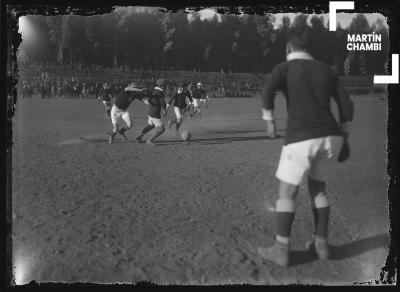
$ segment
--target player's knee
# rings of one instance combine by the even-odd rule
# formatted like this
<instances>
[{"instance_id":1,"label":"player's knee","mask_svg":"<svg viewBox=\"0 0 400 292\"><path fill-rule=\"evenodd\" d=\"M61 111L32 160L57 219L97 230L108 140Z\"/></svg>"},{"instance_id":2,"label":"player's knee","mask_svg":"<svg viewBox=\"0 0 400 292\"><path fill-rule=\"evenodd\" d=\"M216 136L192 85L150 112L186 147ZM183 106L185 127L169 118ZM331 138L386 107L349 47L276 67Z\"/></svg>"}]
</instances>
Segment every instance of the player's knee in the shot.
<instances>
[{"instance_id":1,"label":"player's knee","mask_svg":"<svg viewBox=\"0 0 400 292\"><path fill-rule=\"evenodd\" d=\"M178 124L182 123L182 118L178 118L177 121Z\"/></svg>"},{"instance_id":2,"label":"player's knee","mask_svg":"<svg viewBox=\"0 0 400 292\"><path fill-rule=\"evenodd\" d=\"M325 182L316 180L308 176L308 185L310 196L315 197L320 194L325 192L326 187L326 183Z\"/></svg>"},{"instance_id":3,"label":"player's knee","mask_svg":"<svg viewBox=\"0 0 400 292\"><path fill-rule=\"evenodd\" d=\"M280 180L279 187L279 199L290 200L294 200L296 199L299 187L298 185L291 184L286 182L282 180Z\"/></svg>"},{"instance_id":4,"label":"player's knee","mask_svg":"<svg viewBox=\"0 0 400 292\"><path fill-rule=\"evenodd\" d=\"M165 129L164 125L160 125L162 126L158 126L157 128L160 133L162 133L166 130Z\"/></svg>"}]
</instances>

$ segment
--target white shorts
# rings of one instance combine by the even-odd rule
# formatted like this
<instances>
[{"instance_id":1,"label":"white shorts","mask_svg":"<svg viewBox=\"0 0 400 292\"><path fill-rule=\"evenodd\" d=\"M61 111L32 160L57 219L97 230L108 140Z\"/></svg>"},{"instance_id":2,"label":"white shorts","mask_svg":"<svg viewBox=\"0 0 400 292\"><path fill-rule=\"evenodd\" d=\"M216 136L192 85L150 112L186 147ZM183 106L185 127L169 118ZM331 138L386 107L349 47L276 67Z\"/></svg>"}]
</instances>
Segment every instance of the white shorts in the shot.
<instances>
[{"instance_id":1,"label":"white shorts","mask_svg":"<svg viewBox=\"0 0 400 292\"><path fill-rule=\"evenodd\" d=\"M196 108L200 106L200 99L193 99L193 104L195 108L196 106Z\"/></svg>"},{"instance_id":2,"label":"white shorts","mask_svg":"<svg viewBox=\"0 0 400 292\"><path fill-rule=\"evenodd\" d=\"M111 120L113 124L118 124L118 122L122 117L122 120L126 123L127 127L129 127L130 128L132 124L129 112L119 109L117 106L113 105L111 111Z\"/></svg>"},{"instance_id":3,"label":"white shorts","mask_svg":"<svg viewBox=\"0 0 400 292\"><path fill-rule=\"evenodd\" d=\"M318 181L325 182L327 181L331 173L332 165L336 163L343 141L343 137L339 136L328 136L326 137L311 139L283 146L277 171L275 176L280 180L295 185L300 185L305 174L308 170L310 177Z\"/></svg>"},{"instance_id":4,"label":"white shorts","mask_svg":"<svg viewBox=\"0 0 400 292\"><path fill-rule=\"evenodd\" d=\"M154 118L149 116L148 119L148 124L150 125L154 125L156 127L163 126L162 120L160 119Z\"/></svg>"},{"instance_id":5,"label":"white shorts","mask_svg":"<svg viewBox=\"0 0 400 292\"><path fill-rule=\"evenodd\" d=\"M183 114L182 116L183 109L182 109L178 107L174 107L174 111L177 118L178 119L182 118Z\"/></svg>"}]
</instances>

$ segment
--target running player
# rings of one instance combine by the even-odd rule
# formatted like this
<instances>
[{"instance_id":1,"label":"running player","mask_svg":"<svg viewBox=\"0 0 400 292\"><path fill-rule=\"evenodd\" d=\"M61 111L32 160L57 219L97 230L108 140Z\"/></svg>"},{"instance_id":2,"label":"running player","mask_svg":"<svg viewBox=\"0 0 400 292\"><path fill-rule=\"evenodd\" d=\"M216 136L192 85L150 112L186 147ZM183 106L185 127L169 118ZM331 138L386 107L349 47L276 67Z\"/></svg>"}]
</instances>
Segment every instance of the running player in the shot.
<instances>
[{"instance_id":1,"label":"running player","mask_svg":"<svg viewBox=\"0 0 400 292\"><path fill-rule=\"evenodd\" d=\"M353 118L353 103L343 88L338 78L328 65L315 60L308 52L308 33L298 33L289 37L286 50L287 54L287 61L279 64L274 68L271 75L265 85L262 96L263 118L267 124L267 133L269 137L276 138L275 124L273 112L274 108L274 98L277 91L284 92L287 102L288 119L285 140L276 174L279 181L279 197L276 203L276 209L277 228L275 245L269 248L259 247L258 252L263 258L284 267L289 264L290 235L295 213L295 200L304 176L308 172L308 186L315 226L312 240L309 245L320 259L329 259L329 247L327 242L329 213L330 209L326 189L326 182L330 177L332 168L336 161L342 162L348 159L349 151L347 139L349 126ZM338 124L331 112L330 105L331 97L335 100L338 106L340 124Z\"/></svg>"},{"instance_id":2,"label":"running player","mask_svg":"<svg viewBox=\"0 0 400 292\"><path fill-rule=\"evenodd\" d=\"M192 116L197 113L200 114L201 114L201 109L200 102L204 102L206 107L207 108L208 108L207 103L208 95L207 97L206 92L203 87L202 83L198 82L196 87L193 91L193 107L194 105L193 113L190 115Z\"/></svg>"},{"instance_id":3,"label":"running player","mask_svg":"<svg viewBox=\"0 0 400 292\"><path fill-rule=\"evenodd\" d=\"M109 119L112 106L111 100L110 87L108 83L106 82L105 82L100 90L98 99L99 103L101 100L104 105L106 110L106 115Z\"/></svg>"},{"instance_id":4,"label":"running player","mask_svg":"<svg viewBox=\"0 0 400 292\"><path fill-rule=\"evenodd\" d=\"M154 140L162 134L166 130L161 119L161 113L164 117L166 114L166 104L164 98L165 93L164 93L167 83L166 79L159 79L155 88L153 92L145 102L149 106L148 115L148 125L142 129L140 134L136 138L137 141L141 141L144 135L154 129L155 130L152 136L148 140L147 138L146 144L154 146Z\"/></svg>"},{"instance_id":5,"label":"running player","mask_svg":"<svg viewBox=\"0 0 400 292\"><path fill-rule=\"evenodd\" d=\"M134 100L144 100L145 94L145 88L141 89L137 88L137 84L133 81L129 86L122 89L116 97L110 113L113 127L112 131L109 137L109 143L112 144L115 136L117 132L122 136L125 141L129 141L124 133L131 128L132 124L130 116L127 110L130 104ZM125 123L124 127L118 130L118 123L121 118Z\"/></svg>"},{"instance_id":6,"label":"running player","mask_svg":"<svg viewBox=\"0 0 400 292\"><path fill-rule=\"evenodd\" d=\"M190 93L186 88L187 85L185 83L181 82L178 86L177 91L168 103L166 107L167 110L171 104L173 104L176 117L176 119L167 122L170 130L172 128L171 127L174 123L176 126L176 133L179 133L178 132L183 120L183 116L187 108L189 103L187 101L192 102L192 97Z\"/></svg>"}]
</instances>

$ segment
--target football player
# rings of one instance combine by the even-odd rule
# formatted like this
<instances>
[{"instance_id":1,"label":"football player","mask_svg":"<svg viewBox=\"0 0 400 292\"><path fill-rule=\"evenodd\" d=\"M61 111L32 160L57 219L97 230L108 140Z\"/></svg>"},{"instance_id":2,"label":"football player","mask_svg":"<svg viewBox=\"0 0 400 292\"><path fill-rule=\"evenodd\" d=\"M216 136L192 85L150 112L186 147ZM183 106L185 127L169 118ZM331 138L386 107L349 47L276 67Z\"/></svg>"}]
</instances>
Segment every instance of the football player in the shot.
<instances>
[{"instance_id":1,"label":"football player","mask_svg":"<svg viewBox=\"0 0 400 292\"><path fill-rule=\"evenodd\" d=\"M262 96L262 106L263 118L266 122L268 136L272 138L276 137L275 124L273 112L275 94L278 90L284 92L287 102L288 120L285 140L276 174L279 181L279 194L276 204L276 237L274 245L267 248L259 247L258 252L265 259L282 266L287 266L290 262L290 235L295 213L295 200L304 177L307 173L308 188L314 220L314 231L311 242L307 245L321 259L329 259L330 254L328 242L328 223L330 206L326 190L326 184L332 174L333 165L337 162L342 162L349 158L349 149L347 141L349 126L353 118L353 104L338 78L328 65L315 60L309 53L309 41L307 32L294 34L289 37L287 47L287 61L278 64L273 70L264 88ZM336 101L339 111L339 124L330 109L330 103L332 98Z\"/></svg>"},{"instance_id":2,"label":"football player","mask_svg":"<svg viewBox=\"0 0 400 292\"><path fill-rule=\"evenodd\" d=\"M105 82L100 90L98 98L99 103L101 100L103 104L104 104L106 112L106 115L109 119L110 115L112 106L111 100L110 87L108 83L106 82Z\"/></svg>"},{"instance_id":3,"label":"football player","mask_svg":"<svg viewBox=\"0 0 400 292\"><path fill-rule=\"evenodd\" d=\"M122 136L125 141L129 141L128 140L125 134L127 130L131 129L132 123L129 112L127 110L131 102L135 100L139 100L144 101L146 89L144 88L141 89L137 88L137 83L133 82L126 87L121 90L116 97L110 113L113 128L110 134L109 139L109 143L112 144L115 136L117 132ZM118 123L121 118L124 122L124 127L118 130Z\"/></svg>"},{"instance_id":4,"label":"football player","mask_svg":"<svg viewBox=\"0 0 400 292\"><path fill-rule=\"evenodd\" d=\"M174 123L176 126L176 132L178 133L180 127L183 121L183 116L188 106L192 101L192 97L190 93L186 88L187 86L185 83L181 82L178 86L177 91L173 96L169 102L168 102L166 107L167 111L168 109L172 103L176 117L177 118L170 121L168 121L169 130L171 127Z\"/></svg>"},{"instance_id":5,"label":"football player","mask_svg":"<svg viewBox=\"0 0 400 292\"><path fill-rule=\"evenodd\" d=\"M193 107L194 105L193 113L190 115L192 116L197 113L200 114L201 114L201 109L200 102L204 102L207 110L208 107L207 102L208 97L205 90L204 89L202 83L198 82L196 87L193 91Z\"/></svg>"},{"instance_id":6,"label":"football player","mask_svg":"<svg viewBox=\"0 0 400 292\"><path fill-rule=\"evenodd\" d=\"M164 91L165 91L167 84L167 80L163 79L157 79L157 85L153 92L145 101L148 106L148 125L142 129L140 134L136 138L137 141L141 141L144 135L149 132L155 129L152 136L146 140L146 144L154 146L154 140L162 134L166 130L161 119L161 115L166 116L166 104L164 99L165 95Z\"/></svg>"}]
</instances>

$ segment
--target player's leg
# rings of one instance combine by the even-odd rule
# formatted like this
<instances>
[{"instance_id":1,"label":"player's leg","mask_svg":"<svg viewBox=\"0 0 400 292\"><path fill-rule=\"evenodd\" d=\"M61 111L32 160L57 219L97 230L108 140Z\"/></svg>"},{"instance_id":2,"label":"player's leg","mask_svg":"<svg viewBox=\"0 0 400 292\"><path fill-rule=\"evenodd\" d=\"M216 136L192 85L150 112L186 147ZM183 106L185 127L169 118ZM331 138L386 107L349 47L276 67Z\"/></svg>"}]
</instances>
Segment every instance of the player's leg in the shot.
<instances>
[{"instance_id":1,"label":"player's leg","mask_svg":"<svg viewBox=\"0 0 400 292\"><path fill-rule=\"evenodd\" d=\"M155 128L155 126L149 116L148 121L148 125L142 129L140 133L136 138L136 140L141 141L141 140L145 134L149 132Z\"/></svg>"},{"instance_id":2,"label":"player's leg","mask_svg":"<svg viewBox=\"0 0 400 292\"><path fill-rule=\"evenodd\" d=\"M265 259L282 266L287 266L289 262L290 237L292 225L295 214L295 199L297 195L300 184L307 170L309 169L310 163L308 156L310 144L308 141L290 144L283 147L276 175L279 180L279 196L276 202L276 238L275 243L273 246L266 248L260 247L258 250L259 254Z\"/></svg>"},{"instance_id":3,"label":"player's leg","mask_svg":"<svg viewBox=\"0 0 400 292\"><path fill-rule=\"evenodd\" d=\"M182 109L178 107L174 107L174 109L176 117L175 124L176 122L176 132L178 132L183 120L183 111Z\"/></svg>"},{"instance_id":4,"label":"player's leg","mask_svg":"<svg viewBox=\"0 0 400 292\"><path fill-rule=\"evenodd\" d=\"M320 259L329 259L328 233L329 229L330 204L328 198L326 190L326 182L330 177L333 166L336 162L343 142L343 138L338 136L332 136L330 137L326 137L322 145L311 165L308 180L308 187L311 200L311 204L314 221L314 227L313 240L306 244L307 248L314 250Z\"/></svg>"},{"instance_id":5,"label":"player's leg","mask_svg":"<svg viewBox=\"0 0 400 292\"><path fill-rule=\"evenodd\" d=\"M122 136L125 141L129 141L128 140L125 134L127 130L129 130L132 126L132 122L130 117L129 112L125 111L122 114L122 118L125 124L124 127L119 130L119 134Z\"/></svg>"},{"instance_id":6,"label":"player's leg","mask_svg":"<svg viewBox=\"0 0 400 292\"><path fill-rule=\"evenodd\" d=\"M180 132L179 131L179 129L183 121L183 118L178 118L176 124L176 133Z\"/></svg>"},{"instance_id":7,"label":"player's leg","mask_svg":"<svg viewBox=\"0 0 400 292\"><path fill-rule=\"evenodd\" d=\"M200 113L200 103L198 99L193 99L193 111L191 116L192 116L197 113Z\"/></svg>"},{"instance_id":8,"label":"player's leg","mask_svg":"<svg viewBox=\"0 0 400 292\"><path fill-rule=\"evenodd\" d=\"M111 102L107 102L106 105L106 114L108 118L110 117L111 109L112 107Z\"/></svg>"},{"instance_id":9,"label":"player's leg","mask_svg":"<svg viewBox=\"0 0 400 292\"><path fill-rule=\"evenodd\" d=\"M154 145L154 140L158 137L163 133L164 133L165 129L165 128L161 120L161 119L152 118L152 122L155 127L155 130L151 137L146 141L146 144L153 145Z\"/></svg>"},{"instance_id":10,"label":"player's leg","mask_svg":"<svg viewBox=\"0 0 400 292\"><path fill-rule=\"evenodd\" d=\"M311 205L314 221L314 227L313 240L307 243L306 245L308 249L314 249L320 259L329 259L329 251L327 241L328 230L328 226L330 207L326 191L326 182L316 180L309 176L308 179L308 186L309 192L311 199Z\"/></svg>"},{"instance_id":11,"label":"player's leg","mask_svg":"<svg viewBox=\"0 0 400 292\"><path fill-rule=\"evenodd\" d=\"M113 128L111 134L110 132L109 140L109 144L112 144L115 136L118 131L118 122L122 114L114 105L111 110L111 120Z\"/></svg>"}]
</instances>

